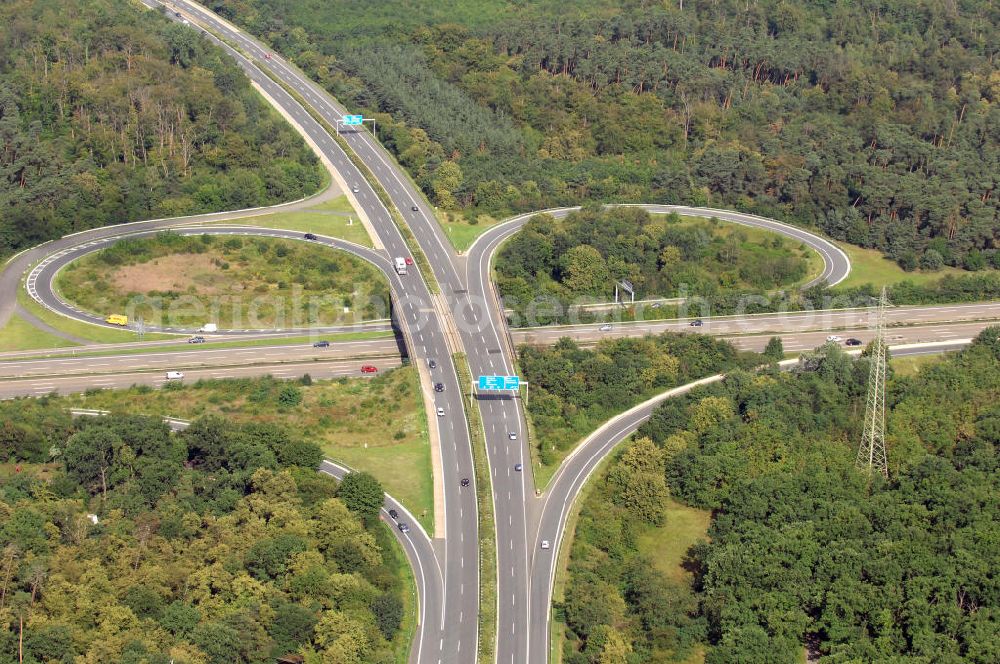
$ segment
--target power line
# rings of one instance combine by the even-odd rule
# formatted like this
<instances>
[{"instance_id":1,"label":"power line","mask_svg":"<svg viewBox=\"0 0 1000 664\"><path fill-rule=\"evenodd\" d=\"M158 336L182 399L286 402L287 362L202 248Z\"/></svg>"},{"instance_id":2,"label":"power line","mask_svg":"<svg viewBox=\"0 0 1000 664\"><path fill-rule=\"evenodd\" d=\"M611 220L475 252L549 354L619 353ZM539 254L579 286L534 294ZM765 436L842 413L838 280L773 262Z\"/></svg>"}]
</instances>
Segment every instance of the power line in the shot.
<instances>
[{"instance_id":1,"label":"power line","mask_svg":"<svg viewBox=\"0 0 1000 664\"><path fill-rule=\"evenodd\" d=\"M875 314L875 338L871 345L869 354L870 368L863 436L858 452L856 463L859 468L867 469L869 474L876 470L888 479L888 472L885 442L885 389L886 367L885 314L887 303L886 288L883 286Z\"/></svg>"}]
</instances>

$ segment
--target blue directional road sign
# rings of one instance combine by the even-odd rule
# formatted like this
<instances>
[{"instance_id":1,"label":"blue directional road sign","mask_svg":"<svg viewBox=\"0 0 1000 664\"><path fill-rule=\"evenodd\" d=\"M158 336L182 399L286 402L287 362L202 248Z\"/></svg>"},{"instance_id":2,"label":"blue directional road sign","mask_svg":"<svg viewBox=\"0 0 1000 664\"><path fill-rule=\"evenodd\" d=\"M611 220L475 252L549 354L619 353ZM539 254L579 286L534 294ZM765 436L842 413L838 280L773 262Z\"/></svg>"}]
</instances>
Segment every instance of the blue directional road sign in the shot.
<instances>
[{"instance_id":1,"label":"blue directional road sign","mask_svg":"<svg viewBox=\"0 0 1000 664\"><path fill-rule=\"evenodd\" d=\"M519 390L520 380L519 376L478 376L478 386L480 390L488 391L491 390Z\"/></svg>"},{"instance_id":2,"label":"blue directional road sign","mask_svg":"<svg viewBox=\"0 0 1000 664\"><path fill-rule=\"evenodd\" d=\"M363 115L344 115L342 118L342 123L345 125L361 125L363 122Z\"/></svg>"}]
</instances>

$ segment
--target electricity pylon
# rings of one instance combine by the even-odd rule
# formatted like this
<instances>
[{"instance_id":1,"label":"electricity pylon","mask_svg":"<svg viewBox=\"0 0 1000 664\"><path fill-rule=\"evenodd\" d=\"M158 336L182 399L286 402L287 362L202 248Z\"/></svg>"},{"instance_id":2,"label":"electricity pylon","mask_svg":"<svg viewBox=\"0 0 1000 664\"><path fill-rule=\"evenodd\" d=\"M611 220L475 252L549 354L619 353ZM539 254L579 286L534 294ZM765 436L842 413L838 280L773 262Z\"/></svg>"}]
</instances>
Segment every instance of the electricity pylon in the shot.
<instances>
[{"instance_id":1,"label":"electricity pylon","mask_svg":"<svg viewBox=\"0 0 1000 664\"><path fill-rule=\"evenodd\" d=\"M876 332L869 356L870 366L865 419L863 435L856 461L859 468L864 468L870 473L876 470L888 479L887 460L885 442L885 389L886 367L885 322L885 310L887 303L886 288L883 286L876 312L875 328Z\"/></svg>"}]
</instances>

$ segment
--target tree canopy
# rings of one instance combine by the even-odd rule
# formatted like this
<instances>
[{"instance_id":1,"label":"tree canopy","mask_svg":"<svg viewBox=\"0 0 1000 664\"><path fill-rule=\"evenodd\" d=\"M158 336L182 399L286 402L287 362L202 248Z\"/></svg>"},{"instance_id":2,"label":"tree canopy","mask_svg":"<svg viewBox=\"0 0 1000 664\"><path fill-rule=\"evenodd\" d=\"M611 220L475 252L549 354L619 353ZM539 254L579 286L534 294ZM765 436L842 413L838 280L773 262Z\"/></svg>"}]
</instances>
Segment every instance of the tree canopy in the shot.
<instances>
[{"instance_id":1,"label":"tree canopy","mask_svg":"<svg viewBox=\"0 0 1000 664\"><path fill-rule=\"evenodd\" d=\"M318 188L322 180L315 157L297 134L262 99L232 58L191 29L130 3L111 0L14 0L0 5L0 208L0 252L8 252L74 231L142 219L268 205L305 196Z\"/></svg>"},{"instance_id":2,"label":"tree canopy","mask_svg":"<svg viewBox=\"0 0 1000 664\"><path fill-rule=\"evenodd\" d=\"M310 662L396 662L396 653L407 648L400 630L404 587L400 559L385 528L347 507L334 479L317 474L318 446L292 438L276 425L258 423L239 425L216 416L200 419L177 435L156 418L129 416L70 419L55 402L23 400L0 404L1 460L11 462L0 476L0 663L19 662L19 641L23 638L23 662L103 662L219 664L274 662L277 657L300 653Z\"/></svg>"},{"instance_id":3,"label":"tree canopy","mask_svg":"<svg viewBox=\"0 0 1000 664\"><path fill-rule=\"evenodd\" d=\"M392 0L360 6L348 0L213 0L209 6L267 39L350 106L378 117L383 139L437 205L464 210L469 218L592 201L676 203L732 207L823 229L831 237L882 250L905 267L951 265L973 269L1000 264L997 190L1000 176L1000 83L996 71L1000 7L990 0L915 3L905 0L791 3L786 0L691 0L682 3L477 0L440 2Z\"/></svg>"},{"instance_id":4,"label":"tree canopy","mask_svg":"<svg viewBox=\"0 0 1000 664\"><path fill-rule=\"evenodd\" d=\"M639 661L686 661L695 646L705 649L707 664L735 662L800 662L804 655L836 661L914 661L993 662L1000 656L997 611L1000 587L993 571L1000 567L998 446L1000 442L1000 326L984 330L970 348L924 367L914 376L889 376L887 409L889 481L856 468L854 461L863 421L868 357L853 359L834 346L825 346L795 372L733 370L725 381L664 402L639 432L640 439L620 454L583 506L570 561L565 601L555 608L567 623L566 662L599 662L609 628L628 644ZM659 463L673 498L712 511L708 539L689 549L683 566L694 574L687 583L664 575L648 557L652 515L662 511L649 505L657 490L623 501L624 477L643 478ZM672 537L669 517L660 536Z\"/></svg>"}]
</instances>

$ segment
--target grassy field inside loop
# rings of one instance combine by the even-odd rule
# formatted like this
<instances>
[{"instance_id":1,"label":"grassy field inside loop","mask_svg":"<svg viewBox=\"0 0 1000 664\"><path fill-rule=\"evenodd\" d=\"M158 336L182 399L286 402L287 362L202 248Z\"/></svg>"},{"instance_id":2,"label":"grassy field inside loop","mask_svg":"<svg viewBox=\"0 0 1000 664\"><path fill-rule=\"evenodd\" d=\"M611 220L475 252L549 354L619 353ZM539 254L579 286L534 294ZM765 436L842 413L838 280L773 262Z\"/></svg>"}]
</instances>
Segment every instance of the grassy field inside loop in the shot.
<instances>
[{"instance_id":1,"label":"grassy field inside loop","mask_svg":"<svg viewBox=\"0 0 1000 664\"><path fill-rule=\"evenodd\" d=\"M196 327L211 321L223 329L268 329L354 323L387 316L388 288L384 277L374 266L346 252L292 240L235 236L187 235L165 232L151 238L122 240L103 250L86 255L63 268L56 277L56 288L64 299L98 315L127 314L130 320L142 316L147 324L159 326Z\"/></svg>"}]
</instances>

